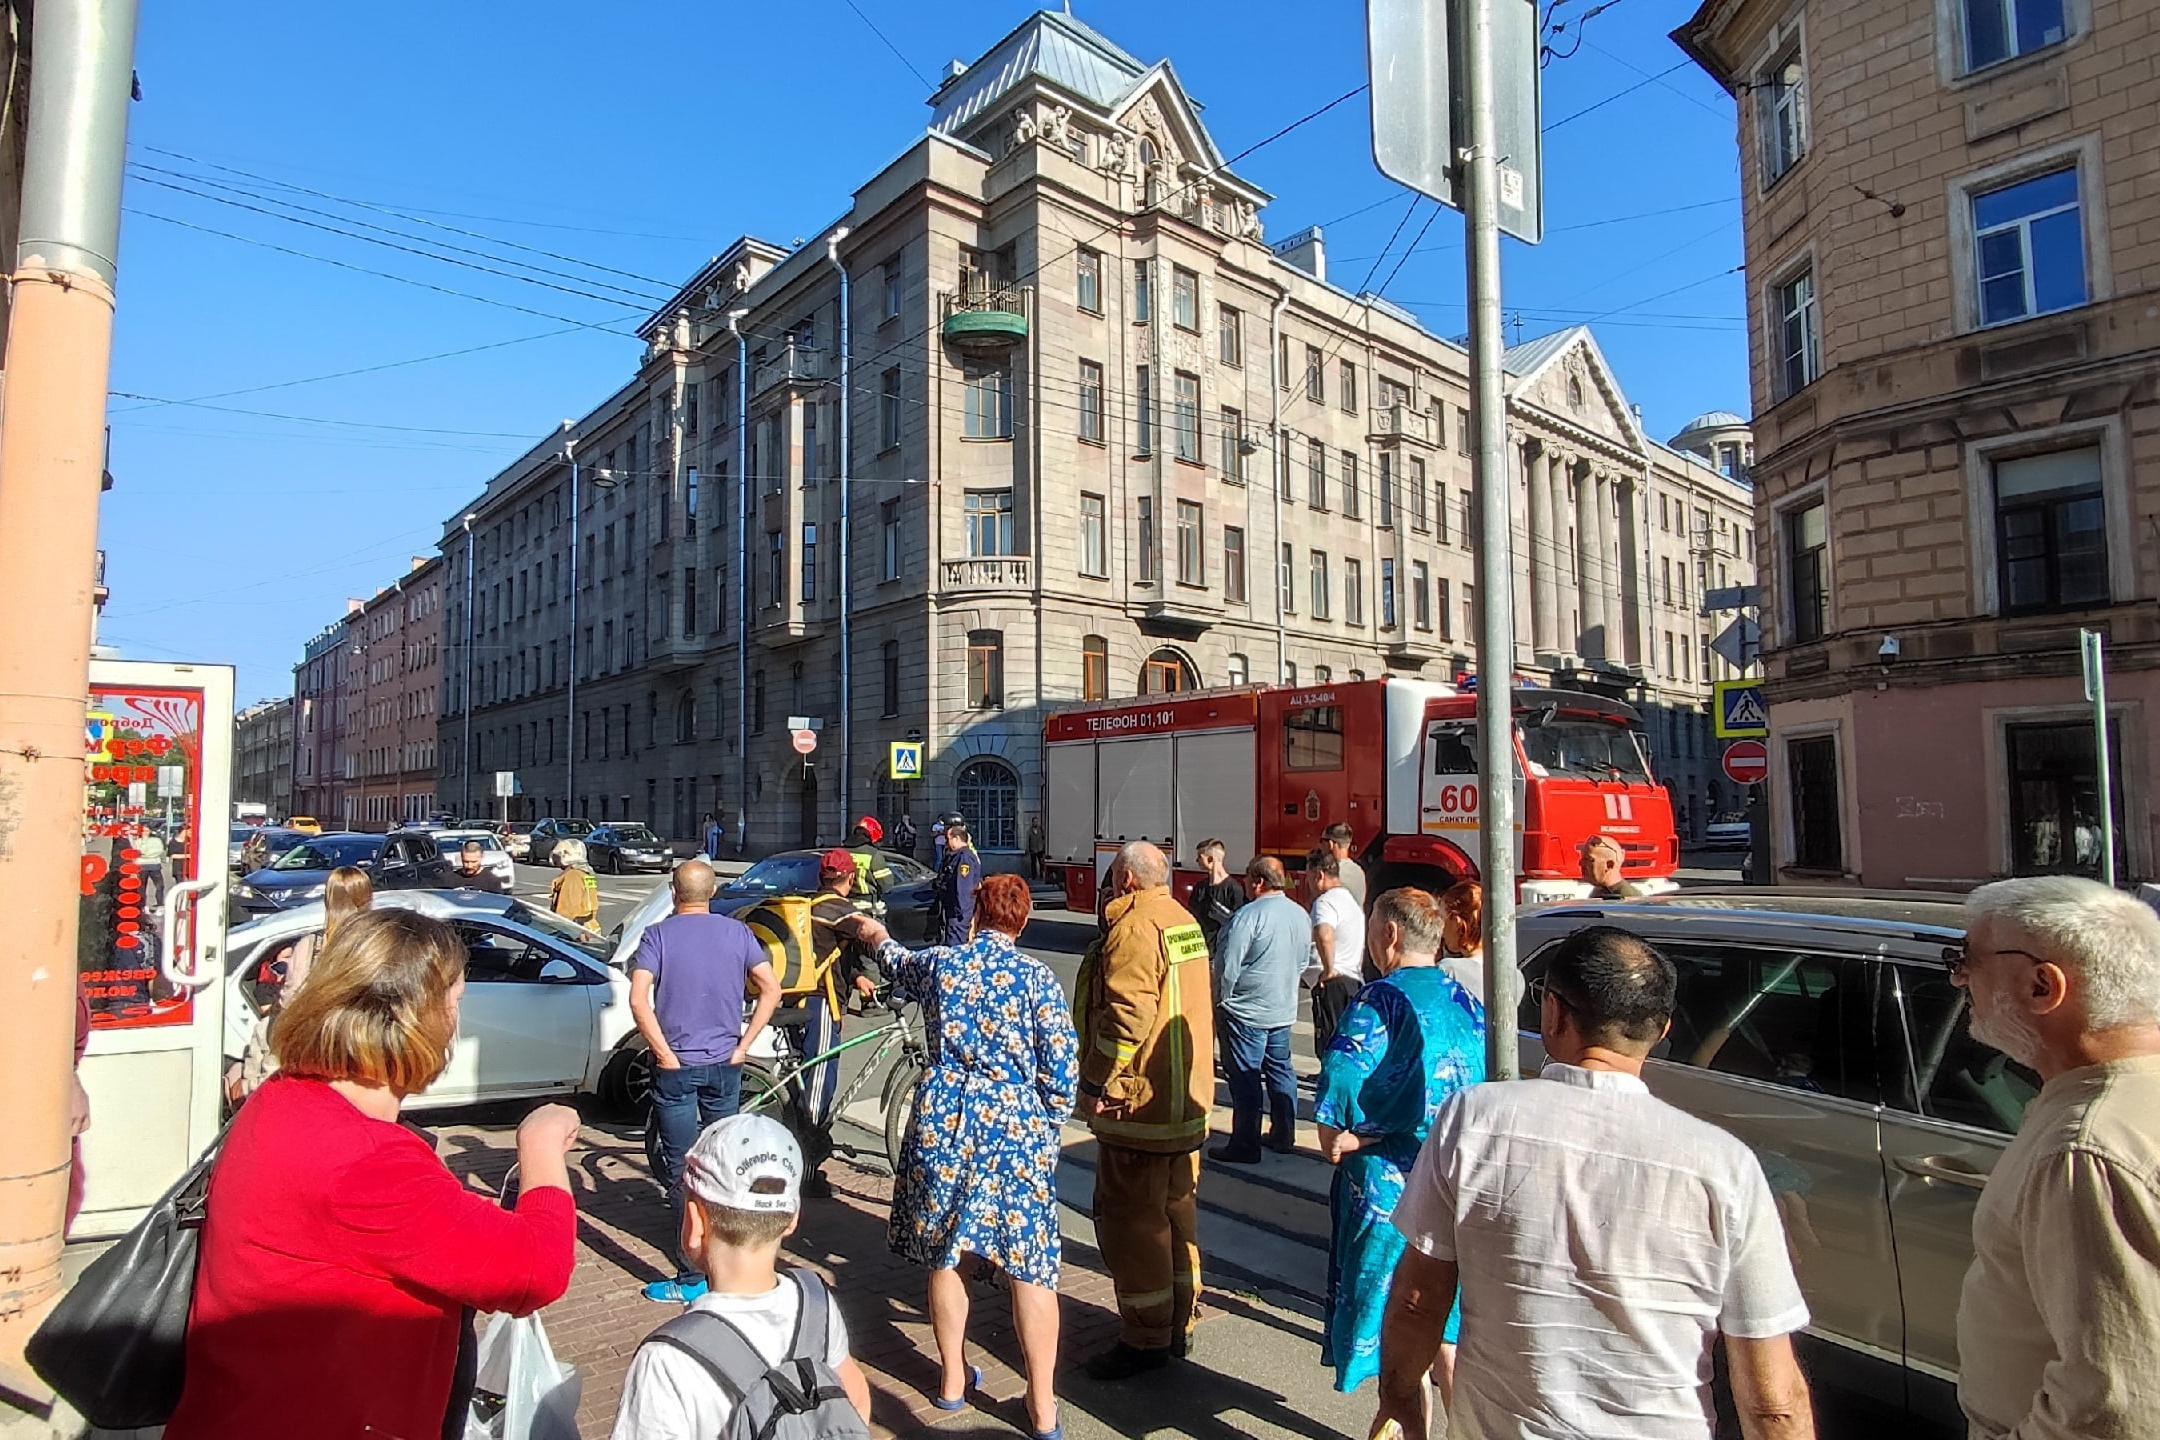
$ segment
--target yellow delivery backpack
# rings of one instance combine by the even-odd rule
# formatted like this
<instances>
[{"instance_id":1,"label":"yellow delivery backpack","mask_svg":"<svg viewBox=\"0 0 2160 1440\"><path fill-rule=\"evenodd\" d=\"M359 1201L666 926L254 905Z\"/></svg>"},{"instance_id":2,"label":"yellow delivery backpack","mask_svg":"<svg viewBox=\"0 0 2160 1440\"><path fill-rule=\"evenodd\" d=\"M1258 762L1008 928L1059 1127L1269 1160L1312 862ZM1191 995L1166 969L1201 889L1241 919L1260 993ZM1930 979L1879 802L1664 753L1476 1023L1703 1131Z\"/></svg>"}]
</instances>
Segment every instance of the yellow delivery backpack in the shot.
<instances>
[{"instance_id":1,"label":"yellow delivery backpack","mask_svg":"<svg viewBox=\"0 0 2160 1440\"><path fill-rule=\"evenodd\" d=\"M749 927L764 948L783 988L783 1008L802 1004L816 994L825 994L837 1013L839 1004L832 977L837 951L820 958L812 918L814 897L774 896L741 913L736 917Z\"/></svg>"}]
</instances>

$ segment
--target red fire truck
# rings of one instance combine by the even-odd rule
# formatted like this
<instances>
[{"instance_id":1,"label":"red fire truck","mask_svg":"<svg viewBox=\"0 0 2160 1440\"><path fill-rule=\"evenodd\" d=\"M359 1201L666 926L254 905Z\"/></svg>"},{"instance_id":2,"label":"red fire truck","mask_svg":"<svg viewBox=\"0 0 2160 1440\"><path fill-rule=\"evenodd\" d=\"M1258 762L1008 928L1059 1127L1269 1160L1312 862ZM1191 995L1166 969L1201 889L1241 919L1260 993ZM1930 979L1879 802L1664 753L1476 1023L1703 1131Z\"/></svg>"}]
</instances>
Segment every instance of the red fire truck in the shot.
<instances>
[{"instance_id":1,"label":"red fire truck","mask_svg":"<svg viewBox=\"0 0 2160 1440\"><path fill-rule=\"evenodd\" d=\"M1047 719L1047 861L1062 868L1068 905L1092 911L1099 881L1121 842L1153 840L1174 858L1180 895L1198 878L1193 848L1210 836L1224 841L1233 873L1253 854L1275 854L1296 869L1329 824L1346 821L1356 834L1352 849L1378 890L1407 883L1435 889L1476 875L1481 796L1474 689L1392 677L1300 688L1240 687L1096 703L1058 712ZM1629 879L1668 877L1679 859L1670 799L1648 770L1638 712L1623 702L1583 693L1521 685L1512 691L1515 732L1516 858L1523 903L1584 897L1577 847L1593 834L1605 833L1623 845Z\"/></svg>"}]
</instances>

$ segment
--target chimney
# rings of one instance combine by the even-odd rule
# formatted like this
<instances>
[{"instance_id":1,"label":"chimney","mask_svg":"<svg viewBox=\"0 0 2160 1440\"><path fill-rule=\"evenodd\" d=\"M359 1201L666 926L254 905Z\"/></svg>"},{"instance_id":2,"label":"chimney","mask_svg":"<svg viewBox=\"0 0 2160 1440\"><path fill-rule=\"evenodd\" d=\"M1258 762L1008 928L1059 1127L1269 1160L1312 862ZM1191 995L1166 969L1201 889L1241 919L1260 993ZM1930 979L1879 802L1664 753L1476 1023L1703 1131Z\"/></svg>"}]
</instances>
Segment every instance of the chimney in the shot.
<instances>
[{"instance_id":1,"label":"chimney","mask_svg":"<svg viewBox=\"0 0 2160 1440\"><path fill-rule=\"evenodd\" d=\"M357 598L347 597L347 617L358 614L364 610L366 602Z\"/></svg>"},{"instance_id":2,"label":"chimney","mask_svg":"<svg viewBox=\"0 0 2160 1440\"><path fill-rule=\"evenodd\" d=\"M1274 248L1274 253L1289 264L1306 272L1315 279L1324 283L1326 279L1323 235L1320 227L1313 226L1277 244Z\"/></svg>"}]
</instances>

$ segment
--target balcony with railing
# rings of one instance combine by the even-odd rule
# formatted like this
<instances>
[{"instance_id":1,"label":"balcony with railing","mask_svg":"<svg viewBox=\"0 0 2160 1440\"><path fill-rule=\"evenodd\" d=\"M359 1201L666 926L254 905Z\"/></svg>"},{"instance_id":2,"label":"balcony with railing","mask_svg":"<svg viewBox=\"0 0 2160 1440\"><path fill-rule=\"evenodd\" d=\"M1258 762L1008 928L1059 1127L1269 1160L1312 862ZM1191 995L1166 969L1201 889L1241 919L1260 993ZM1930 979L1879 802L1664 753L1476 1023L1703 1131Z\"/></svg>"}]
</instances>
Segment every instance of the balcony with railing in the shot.
<instances>
[{"instance_id":1,"label":"balcony with railing","mask_svg":"<svg viewBox=\"0 0 2160 1440\"><path fill-rule=\"evenodd\" d=\"M946 339L963 349L1000 351L1027 338L1028 331L1025 294L1020 286L994 284L978 274L964 275L962 289L943 295L943 332Z\"/></svg>"},{"instance_id":2,"label":"balcony with railing","mask_svg":"<svg viewBox=\"0 0 2160 1440\"><path fill-rule=\"evenodd\" d=\"M942 589L949 593L993 591L1024 591L1032 588L1032 556L976 556L942 561Z\"/></svg>"},{"instance_id":3,"label":"balcony with railing","mask_svg":"<svg viewBox=\"0 0 2160 1440\"><path fill-rule=\"evenodd\" d=\"M797 386L823 382L830 377L831 370L826 352L790 341L776 354L768 356L752 365L752 397L761 396L773 388L784 385Z\"/></svg>"},{"instance_id":4,"label":"balcony with railing","mask_svg":"<svg viewBox=\"0 0 2160 1440\"><path fill-rule=\"evenodd\" d=\"M1406 439L1428 446L1437 445L1433 412L1413 409L1406 405L1396 404L1373 408L1368 436L1375 441Z\"/></svg>"}]
</instances>

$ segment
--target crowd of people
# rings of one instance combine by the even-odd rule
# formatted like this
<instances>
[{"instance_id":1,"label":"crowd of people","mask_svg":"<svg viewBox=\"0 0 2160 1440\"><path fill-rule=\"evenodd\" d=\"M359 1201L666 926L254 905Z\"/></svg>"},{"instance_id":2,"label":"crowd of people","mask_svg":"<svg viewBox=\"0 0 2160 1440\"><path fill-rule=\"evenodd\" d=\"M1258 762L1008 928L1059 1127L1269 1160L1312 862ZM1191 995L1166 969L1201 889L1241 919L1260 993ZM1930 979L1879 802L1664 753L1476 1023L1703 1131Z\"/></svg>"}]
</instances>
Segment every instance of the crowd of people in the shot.
<instances>
[{"instance_id":1,"label":"crowd of people","mask_svg":"<svg viewBox=\"0 0 2160 1440\"><path fill-rule=\"evenodd\" d=\"M1199 847L1200 881L1180 903L1162 850L1136 841L1115 854L1073 998L1021 944L1033 907L1025 879L981 872L963 826L941 826L942 894L966 892L926 949L903 945L858 900L878 889L874 839L823 854L802 974L783 974L748 924L709 912L715 872L702 858L676 867L672 915L646 929L632 964L632 1012L651 1053L659 1178L675 1203L678 1272L643 1291L672 1312L634 1354L614 1427L618 1440L717 1435L738 1406L774 1404L764 1372L787 1365L827 1434L867 1423L869 1386L850 1357L845 1300L779 1259L819 1175L813 1086L791 1125L739 1109L741 1065L768 1024L838 1026L845 996L920 1006L929 1058L896 1173L888 1243L923 1271L942 1410L968 1407L982 1382L968 1347L972 1275L1003 1277L1024 1358L1028 1433L1057 1440L1061 1254L1056 1179L1068 1119L1094 1134L1096 1241L1116 1292L1120 1338L1085 1367L1115 1384L1197 1355L1202 1161L1252 1166L1299 1140L1291 1039L1303 991L1316 1037L1315 1148L1334 1169L1320 1357L1344 1392L1377 1380L1375 1429L1426 1436L1437 1407L1464 1436L1708 1436L1712 1350L1722 1347L1734 1405L1749 1440L1813 1436L1810 1396L1791 1339L1809 1320L1762 1165L1738 1139L1653 1097L1641 1072L1672 1024L1678 974L1654 945L1618 927L1590 925L1539 957L1528 988L1548 1062L1537 1078L1487 1084L1477 884L1371 894L1342 834L1307 855L1295 887L1279 858L1259 856L1233 877L1219 842ZM473 1381L473 1313L529 1314L565 1293L575 1257L574 1111L542 1105L518 1128L516 1200L506 1207L461 1185L398 1111L447 1064L464 984L464 951L452 927L408 909L380 909L333 875L340 910L322 938L295 954L211 1182L175 1437L308 1434L334 1412L357 1433L458 1434ZM1970 996L1973 1036L2036 1071L2045 1085L1982 1194L1959 1318L1960 1396L1975 1437L2140 1435L2160 1416L2160 1378L2145 1367L2160 1334L2160 918L2135 899L2087 881L2052 876L1980 887L1950 974ZM1230 1136L1209 1148L1218 1059L1232 1106ZM1584 846L1585 878L1619 894L1601 844Z\"/></svg>"}]
</instances>

